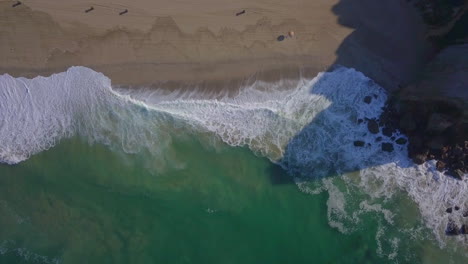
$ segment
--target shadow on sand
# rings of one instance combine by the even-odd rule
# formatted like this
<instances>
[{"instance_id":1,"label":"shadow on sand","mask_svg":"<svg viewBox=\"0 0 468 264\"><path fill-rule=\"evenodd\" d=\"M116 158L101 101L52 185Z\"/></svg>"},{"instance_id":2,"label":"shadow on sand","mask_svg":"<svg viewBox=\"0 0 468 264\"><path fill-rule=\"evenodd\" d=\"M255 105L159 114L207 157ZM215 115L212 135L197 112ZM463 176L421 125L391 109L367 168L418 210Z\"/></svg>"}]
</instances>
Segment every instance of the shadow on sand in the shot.
<instances>
[{"instance_id":1,"label":"shadow on sand","mask_svg":"<svg viewBox=\"0 0 468 264\"><path fill-rule=\"evenodd\" d=\"M384 0L380 1L370 0L341 0L332 8L332 12L337 15L338 24L355 29L340 45L336 52L337 58L334 64L329 68L327 72L335 71L338 65L356 69L389 92L395 92L400 85L404 85L411 82L428 59L431 48L424 36L425 28L419 15L411 4L404 0ZM335 122L330 123L330 118L334 118L337 112L344 111L342 101L335 101L329 90L325 92L314 89L310 93L326 97L331 102L330 106L321 112L306 126L289 141L282 159L277 162L281 165L272 165L270 171L272 184L284 184L293 182L291 175L314 179L339 175L345 173L390 163L396 163L403 168L409 166L402 154L406 154L406 139L391 127L384 128L383 120L374 119L379 125L379 133L373 134L368 130L369 119L353 120L354 124L342 125ZM373 100L375 95L370 87L368 94L364 94L356 104L366 104L364 96L371 96ZM355 146L355 141L359 141L364 142L364 146ZM376 111L381 110L377 106Z\"/></svg>"}]
</instances>

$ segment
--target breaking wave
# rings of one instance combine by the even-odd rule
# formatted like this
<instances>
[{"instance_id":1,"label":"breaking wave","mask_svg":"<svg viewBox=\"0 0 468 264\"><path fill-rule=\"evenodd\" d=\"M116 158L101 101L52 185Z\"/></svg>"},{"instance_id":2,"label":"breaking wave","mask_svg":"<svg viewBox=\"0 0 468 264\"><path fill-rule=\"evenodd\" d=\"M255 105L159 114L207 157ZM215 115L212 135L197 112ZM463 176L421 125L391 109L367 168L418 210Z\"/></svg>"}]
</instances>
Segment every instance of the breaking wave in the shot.
<instances>
[{"instance_id":1,"label":"breaking wave","mask_svg":"<svg viewBox=\"0 0 468 264\"><path fill-rule=\"evenodd\" d=\"M464 209L451 216L456 223L463 224L462 211L468 209L468 180L459 181L444 176L435 170L432 162L417 166L407 158L406 145L395 144L395 138L405 137L397 132L391 137L368 132L366 122L357 121L378 118L387 99L385 91L361 73L352 69L338 68L332 72L320 73L315 79L284 80L274 83L256 82L239 90L236 95L217 95L215 99L178 91L170 93L158 91L144 93L127 91L122 93L112 89L110 79L85 67L72 67L68 71L50 76L30 79L0 75L0 162L10 164L19 163L40 152L52 147L62 139L78 135L91 143L99 143L122 149L127 153L148 152L161 162L173 138L180 134L208 133L233 146L247 146L255 152L279 164L293 176L301 191L312 193L329 192L328 215L330 225L343 232L351 232L361 213L370 211L381 213L388 224L392 225L394 212L385 206L385 200L390 199L399 191L405 192L417 205L427 227L431 229L442 247L446 242L445 229L449 220L445 212L446 207L457 205ZM337 181L343 181L350 188L357 188L367 194L366 199L360 201L357 206L350 206L350 193L337 186ZM392 252L388 253L389 259L397 253L398 239L392 241ZM391 153L382 151L382 143L391 143L394 149ZM364 147L356 147L352 144L357 140L364 142ZM362 102L365 96L373 98L369 104ZM377 238L383 236L379 230Z\"/></svg>"}]
</instances>

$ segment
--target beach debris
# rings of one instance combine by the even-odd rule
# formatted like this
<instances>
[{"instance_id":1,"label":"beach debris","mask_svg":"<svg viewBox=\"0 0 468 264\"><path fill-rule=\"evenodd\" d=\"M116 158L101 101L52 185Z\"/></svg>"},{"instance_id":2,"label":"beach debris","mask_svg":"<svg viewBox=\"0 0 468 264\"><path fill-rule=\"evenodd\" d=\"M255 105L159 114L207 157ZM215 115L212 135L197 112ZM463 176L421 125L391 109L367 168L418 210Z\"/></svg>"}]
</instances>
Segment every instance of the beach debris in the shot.
<instances>
[{"instance_id":1,"label":"beach debris","mask_svg":"<svg viewBox=\"0 0 468 264\"><path fill-rule=\"evenodd\" d=\"M295 32L293 31L289 31L288 34L290 38L293 38L295 36Z\"/></svg>"},{"instance_id":2,"label":"beach debris","mask_svg":"<svg viewBox=\"0 0 468 264\"><path fill-rule=\"evenodd\" d=\"M125 10L119 13L119 15L123 15L127 13L128 13L128 9L125 9Z\"/></svg>"},{"instance_id":3,"label":"beach debris","mask_svg":"<svg viewBox=\"0 0 468 264\"><path fill-rule=\"evenodd\" d=\"M12 7L16 7L22 4L20 1L17 1L16 3L12 5Z\"/></svg>"},{"instance_id":4,"label":"beach debris","mask_svg":"<svg viewBox=\"0 0 468 264\"><path fill-rule=\"evenodd\" d=\"M94 7L90 7L90 8L85 10L85 13L88 13L94 10Z\"/></svg>"},{"instance_id":5,"label":"beach debris","mask_svg":"<svg viewBox=\"0 0 468 264\"><path fill-rule=\"evenodd\" d=\"M236 13L236 16L239 16L246 13L246 11L244 10L241 11Z\"/></svg>"},{"instance_id":6,"label":"beach debris","mask_svg":"<svg viewBox=\"0 0 468 264\"><path fill-rule=\"evenodd\" d=\"M277 37L277 41L282 41L286 38L285 37L284 35L280 35Z\"/></svg>"}]
</instances>

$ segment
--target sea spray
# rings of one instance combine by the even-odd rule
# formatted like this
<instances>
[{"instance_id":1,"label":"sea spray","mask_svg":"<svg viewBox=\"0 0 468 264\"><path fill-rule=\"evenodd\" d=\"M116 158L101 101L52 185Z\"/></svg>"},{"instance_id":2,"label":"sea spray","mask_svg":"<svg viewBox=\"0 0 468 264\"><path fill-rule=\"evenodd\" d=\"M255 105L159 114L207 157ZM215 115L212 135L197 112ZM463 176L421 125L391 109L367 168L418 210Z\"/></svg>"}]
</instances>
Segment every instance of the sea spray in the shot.
<instances>
[{"instance_id":1,"label":"sea spray","mask_svg":"<svg viewBox=\"0 0 468 264\"><path fill-rule=\"evenodd\" d=\"M99 143L122 149L128 153L149 152L159 167L163 167L173 137L181 133L209 133L232 146L245 146L279 164L293 176L301 190L312 193L329 192L328 213L330 225L343 232L352 232L359 221L361 215L369 211L380 212L386 224L393 225L390 209L385 207L385 201L393 196L400 190L405 191L418 206L426 225L431 229L442 246L446 240L444 232L448 219L444 208L455 205L465 206L468 200L467 181L458 181L444 176L434 170L431 162L417 167L407 158L405 145L393 144L393 140L382 135L369 133L365 123L357 121L379 117L387 98L385 91L371 80L353 69L339 68L332 72L322 73L312 80L289 81L285 80L275 83L256 82L249 86L242 88L236 96L216 96L216 99L193 98L190 93L154 93L150 97L129 91L125 94L114 91L108 78L87 68L81 67L71 67L67 72L33 79L16 78L6 75L0 76L0 162L12 164L26 160L30 156L52 147L63 138L79 136L91 143ZM366 197L358 201L349 196L348 188L358 188L366 193ZM382 142L392 143L395 149L391 153L382 151ZM352 144L356 139L366 142L365 147L356 147ZM372 96L372 102L367 104L362 101L365 96ZM394 241L395 247L387 256L392 256L397 250L398 243ZM461 215L453 215L459 225L463 220ZM359 173L359 179L352 179L355 171ZM382 239L382 229L376 239ZM337 184L345 184L341 189Z\"/></svg>"}]
</instances>

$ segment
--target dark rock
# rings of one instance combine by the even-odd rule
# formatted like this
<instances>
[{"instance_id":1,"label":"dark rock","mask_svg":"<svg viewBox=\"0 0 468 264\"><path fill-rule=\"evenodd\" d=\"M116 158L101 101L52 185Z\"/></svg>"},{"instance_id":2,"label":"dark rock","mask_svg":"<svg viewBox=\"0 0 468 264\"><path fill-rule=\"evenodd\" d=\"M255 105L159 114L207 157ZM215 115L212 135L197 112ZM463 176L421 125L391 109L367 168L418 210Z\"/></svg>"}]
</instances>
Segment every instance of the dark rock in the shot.
<instances>
[{"instance_id":1,"label":"dark rock","mask_svg":"<svg viewBox=\"0 0 468 264\"><path fill-rule=\"evenodd\" d=\"M399 138L395 141L395 142L400 145L406 144L407 143L407 139L406 139L402 137L401 137Z\"/></svg>"},{"instance_id":2,"label":"dark rock","mask_svg":"<svg viewBox=\"0 0 468 264\"><path fill-rule=\"evenodd\" d=\"M454 155L459 156L463 155L464 153L463 148L462 148L459 146L455 146L452 151Z\"/></svg>"},{"instance_id":3,"label":"dark rock","mask_svg":"<svg viewBox=\"0 0 468 264\"><path fill-rule=\"evenodd\" d=\"M377 137L375 141L378 142L380 142L383 138L379 136L380 137Z\"/></svg>"},{"instance_id":4,"label":"dark rock","mask_svg":"<svg viewBox=\"0 0 468 264\"><path fill-rule=\"evenodd\" d=\"M370 104L372 100L372 97L371 96L367 96L363 98L365 99L363 100L365 103Z\"/></svg>"},{"instance_id":5,"label":"dark rock","mask_svg":"<svg viewBox=\"0 0 468 264\"><path fill-rule=\"evenodd\" d=\"M457 160L453 165L453 166L455 169L459 169L463 171L465 167L465 164L463 160L459 160L458 157L455 157L455 160Z\"/></svg>"},{"instance_id":6,"label":"dark rock","mask_svg":"<svg viewBox=\"0 0 468 264\"><path fill-rule=\"evenodd\" d=\"M365 120L361 119L358 119L357 122L359 124L360 124Z\"/></svg>"},{"instance_id":7,"label":"dark rock","mask_svg":"<svg viewBox=\"0 0 468 264\"><path fill-rule=\"evenodd\" d=\"M441 136L439 136L432 138L427 144L427 146L431 149L436 150L440 150L444 147L445 143L445 138Z\"/></svg>"},{"instance_id":8,"label":"dark rock","mask_svg":"<svg viewBox=\"0 0 468 264\"><path fill-rule=\"evenodd\" d=\"M280 35L277 37L277 41L282 41L286 38L285 37L284 35Z\"/></svg>"},{"instance_id":9,"label":"dark rock","mask_svg":"<svg viewBox=\"0 0 468 264\"><path fill-rule=\"evenodd\" d=\"M443 161L437 161L436 166L437 170L441 172L445 169L446 165Z\"/></svg>"},{"instance_id":10,"label":"dark rock","mask_svg":"<svg viewBox=\"0 0 468 264\"><path fill-rule=\"evenodd\" d=\"M463 234L468 234L468 229L464 223L460 229L460 233Z\"/></svg>"},{"instance_id":11,"label":"dark rock","mask_svg":"<svg viewBox=\"0 0 468 264\"><path fill-rule=\"evenodd\" d=\"M466 210L465 211L464 213L463 211L463 217L468 217L468 209Z\"/></svg>"},{"instance_id":12,"label":"dark rock","mask_svg":"<svg viewBox=\"0 0 468 264\"><path fill-rule=\"evenodd\" d=\"M384 127L382 130L382 134L388 137L391 137L393 133L393 129L389 127Z\"/></svg>"},{"instance_id":13,"label":"dark rock","mask_svg":"<svg viewBox=\"0 0 468 264\"><path fill-rule=\"evenodd\" d=\"M419 165L423 164L427 159L427 154L419 153L421 154L417 154L412 157L413 162Z\"/></svg>"},{"instance_id":14,"label":"dark rock","mask_svg":"<svg viewBox=\"0 0 468 264\"><path fill-rule=\"evenodd\" d=\"M365 144L365 142L363 141L358 140L353 142L354 146L359 147L363 147Z\"/></svg>"},{"instance_id":15,"label":"dark rock","mask_svg":"<svg viewBox=\"0 0 468 264\"><path fill-rule=\"evenodd\" d=\"M461 180L463 180L463 172L461 170L457 169L453 170L450 170L450 171L446 173L446 175L451 176L456 179Z\"/></svg>"},{"instance_id":16,"label":"dark rock","mask_svg":"<svg viewBox=\"0 0 468 264\"><path fill-rule=\"evenodd\" d=\"M414 131L416 128L416 123L412 114L410 113L405 113L400 120L399 124L401 129L407 132L412 131Z\"/></svg>"},{"instance_id":17,"label":"dark rock","mask_svg":"<svg viewBox=\"0 0 468 264\"><path fill-rule=\"evenodd\" d=\"M440 133L442 132L449 127L453 125L453 122L452 122L450 117L446 115L438 113L433 113L429 118L427 125L426 130L431 132Z\"/></svg>"},{"instance_id":18,"label":"dark rock","mask_svg":"<svg viewBox=\"0 0 468 264\"><path fill-rule=\"evenodd\" d=\"M450 207L446 209L446 213L452 213L453 210L452 207Z\"/></svg>"},{"instance_id":19,"label":"dark rock","mask_svg":"<svg viewBox=\"0 0 468 264\"><path fill-rule=\"evenodd\" d=\"M461 208L457 206L456 206L453 208L457 211Z\"/></svg>"},{"instance_id":20,"label":"dark rock","mask_svg":"<svg viewBox=\"0 0 468 264\"><path fill-rule=\"evenodd\" d=\"M449 224L448 222L446 230L446 235L459 235L460 233L460 231L457 225L451 220L449 220Z\"/></svg>"},{"instance_id":21,"label":"dark rock","mask_svg":"<svg viewBox=\"0 0 468 264\"><path fill-rule=\"evenodd\" d=\"M422 139L423 138L421 138L417 136L415 137L411 137L410 142L411 147L417 148L421 148L422 147L424 143Z\"/></svg>"},{"instance_id":22,"label":"dark rock","mask_svg":"<svg viewBox=\"0 0 468 264\"><path fill-rule=\"evenodd\" d=\"M367 125L369 132L373 133L371 134L375 134L379 133L379 127L377 121L374 119L372 119L368 121Z\"/></svg>"},{"instance_id":23,"label":"dark rock","mask_svg":"<svg viewBox=\"0 0 468 264\"><path fill-rule=\"evenodd\" d=\"M378 97L378 95L377 94L373 94L373 96L376 100Z\"/></svg>"},{"instance_id":24,"label":"dark rock","mask_svg":"<svg viewBox=\"0 0 468 264\"><path fill-rule=\"evenodd\" d=\"M393 144L391 143L382 143L382 147L381 145L382 151L391 152L394 150Z\"/></svg>"}]
</instances>

